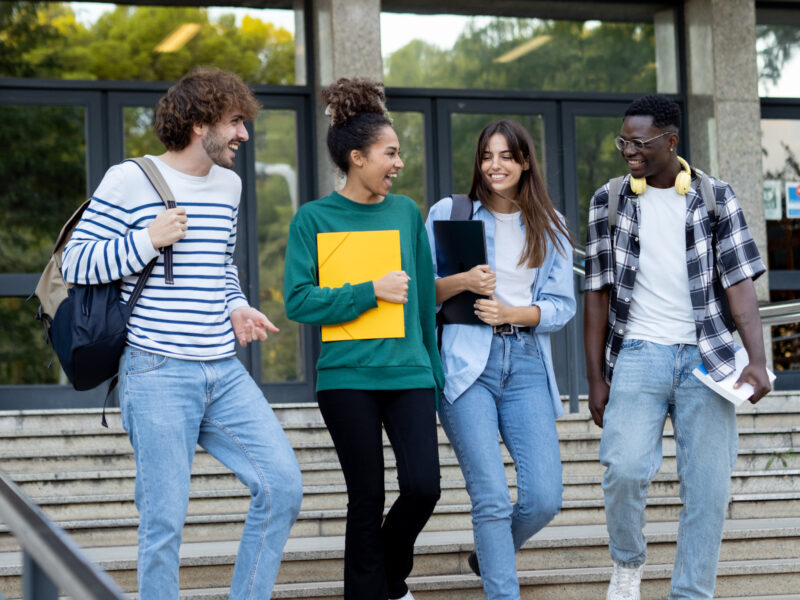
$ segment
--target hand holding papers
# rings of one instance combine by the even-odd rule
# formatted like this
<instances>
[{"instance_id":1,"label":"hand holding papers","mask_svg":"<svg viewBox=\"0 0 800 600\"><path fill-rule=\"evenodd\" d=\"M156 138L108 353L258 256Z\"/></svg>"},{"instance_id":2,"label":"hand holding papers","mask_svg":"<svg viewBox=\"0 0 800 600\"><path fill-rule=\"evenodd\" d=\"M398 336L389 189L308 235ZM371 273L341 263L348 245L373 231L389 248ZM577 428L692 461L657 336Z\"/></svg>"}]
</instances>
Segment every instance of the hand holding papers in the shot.
<instances>
[{"instance_id":1,"label":"hand holding papers","mask_svg":"<svg viewBox=\"0 0 800 600\"><path fill-rule=\"evenodd\" d=\"M748 356L746 351L742 346L735 351L735 369L733 373L721 381L716 381L709 375L705 366L701 363L698 367L693 370L693 374L703 383L717 393L737 406L752 396L754 391L753 386L748 383L744 383L738 388L733 387L744 369L749 362ZM776 378L773 372L767 369L767 373L771 384Z\"/></svg>"},{"instance_id":2,"label":"hand holding papers","mask_svg":"<svg viewBox=\"0 0 800 600\"><path fill-rule=\"evenodd\" d=\"M317 242L319 273L319 286L324 287L340 287L347 283L352 285L379 279L391 271L401 271L400 235L398 230L381 231L335 232L317 234ZM364 312L357 319L335 325L321 326L322 342L360 339L397 338L405 336L403 304L378 300L378 307Z\"/></svg>"},{"instance_id":3,"label":"hand holding papers","mask_svg":"<svg viewBox=\"0 0 800 600\"><path fill-rule=\"evenodd\" d=\"M437 220L433 222L438 276L444 277L467 271L478 265L488 263L483 220ZM481 296L469 291L460 293L444 302L440 310L443 323L484 324L475 314L474 303Z\"/></svg>"}]
</instances>

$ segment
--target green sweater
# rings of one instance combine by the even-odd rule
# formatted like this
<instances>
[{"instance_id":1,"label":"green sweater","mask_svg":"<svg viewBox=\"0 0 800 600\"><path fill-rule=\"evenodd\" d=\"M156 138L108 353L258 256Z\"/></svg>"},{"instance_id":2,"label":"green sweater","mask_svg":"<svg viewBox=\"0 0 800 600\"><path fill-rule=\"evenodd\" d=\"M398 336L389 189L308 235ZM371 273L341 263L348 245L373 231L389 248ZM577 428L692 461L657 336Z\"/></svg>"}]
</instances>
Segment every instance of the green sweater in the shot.
<instances>
[{"instance_id":1,"label":"green sweater","mask_svg":"<svg viewBox=\"0 0 800 600\"><path fill-rule=\"evenodd\" d=\"M400 230L401 267L410 277L407 302L404 306L405 337L399 338L322 342L317 368L317 390L342 389L387 390L444 387L444 376L437 346L435 319L435 286L429 242L419 209L409 197L390 194L378 204L360 204L334 192L328 196L301 206L291 223L285 261L284 294L286 313L291 320L314 325L328 325L351 321L367 310L378 306L372 281L335 288L320 288L318 282L317 232Z\"/></svg>"}]
</instances>

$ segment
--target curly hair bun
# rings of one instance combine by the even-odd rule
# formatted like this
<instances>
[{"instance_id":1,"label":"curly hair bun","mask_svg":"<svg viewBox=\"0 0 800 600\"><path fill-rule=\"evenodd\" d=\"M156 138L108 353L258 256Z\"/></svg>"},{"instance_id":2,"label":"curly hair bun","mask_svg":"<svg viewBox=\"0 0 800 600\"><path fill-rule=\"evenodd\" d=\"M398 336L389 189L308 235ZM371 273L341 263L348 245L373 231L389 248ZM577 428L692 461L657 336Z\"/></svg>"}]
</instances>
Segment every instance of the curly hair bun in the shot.
<instances>
[{"instance_id":1,"label":"curly hair bun","mask_svg":"<svg viewBox=\"0 0 800 600\"><path fill-rule=\"evenodd\" d=\"M364 113L374 113L388 118L385 102L385 95L383 83L360 78L346 79L341 77L336 83L322 90L322 99L329 105L325 112L331 116L331 127L339 127L355 116Z\"/></svg>"}]
</instances>

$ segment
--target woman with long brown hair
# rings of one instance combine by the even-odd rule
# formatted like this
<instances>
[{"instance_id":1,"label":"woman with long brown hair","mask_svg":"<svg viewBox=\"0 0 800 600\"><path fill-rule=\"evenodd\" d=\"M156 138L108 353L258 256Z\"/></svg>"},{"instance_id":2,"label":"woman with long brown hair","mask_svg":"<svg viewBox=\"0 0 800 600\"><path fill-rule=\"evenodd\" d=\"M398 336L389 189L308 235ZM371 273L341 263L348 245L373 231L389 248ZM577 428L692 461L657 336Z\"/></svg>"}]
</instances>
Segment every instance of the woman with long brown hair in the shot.
<instances>
[{"instance_id":1,"label":"woman with long brown hair","mask_svg":"<svg viewBox=\"0 0 800 600\"><path fill-rule=\"evenodd\" d=\"M481 324L444 324L441 351L446 381L438 416L459 460L470 498L476 551L469 556L469 565L481 579L488 600L520 600L515 555L524 542L549 523L561 508L562 473L555 419L563 413L552 364L549 335L567 323L575 311L572 271L572 237L560 214L553 207L538 168L530 134L517 122L498 119L481 132L476 150L470 198L472 205L471 218L484 221L488 264L446 277L438 276L433 221L449 220L454 199L445 197L430 209L427 225L436 274L437 305L466 290L484 297L473 305ZM513 460L517 477L517 502L511 505L498 430Z\"/></svg>"}]
</instances>

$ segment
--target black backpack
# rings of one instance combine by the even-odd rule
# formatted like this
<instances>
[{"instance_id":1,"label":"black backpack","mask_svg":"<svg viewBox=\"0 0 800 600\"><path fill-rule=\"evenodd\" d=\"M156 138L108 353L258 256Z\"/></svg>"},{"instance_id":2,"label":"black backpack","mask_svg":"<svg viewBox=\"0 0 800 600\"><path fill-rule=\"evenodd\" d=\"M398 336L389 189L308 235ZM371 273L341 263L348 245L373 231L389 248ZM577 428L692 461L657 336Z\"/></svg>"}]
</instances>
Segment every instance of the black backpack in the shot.
<instances>
[{"instance_id":1,"label":"black backpack","mask_svg":"<svg viewBox=\"0 0 800 600\"><path fill-rule=\"evenodd\" d=\"M127 323L158 258L153 259L143 270L127 303L121 301L119 281L94 285L76 285L65 282L61 271L63 250L91 200L89 199L68 219L58 237L50 260L45 268L34 293L42 303L36 317L44 323L46 340L51 344L65 373L76 390L89 390L112 378L109 395L115 385L119 361L127 340ZM174 208L176 204L170 190L157 168L148 158L129 159L140 167L153 185L167 208ZM165 257L165 282L173 285L172 246L163 249Z\"/></svg>"}]
</instances>

